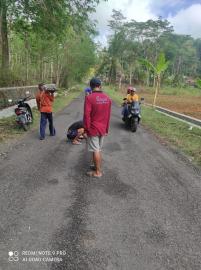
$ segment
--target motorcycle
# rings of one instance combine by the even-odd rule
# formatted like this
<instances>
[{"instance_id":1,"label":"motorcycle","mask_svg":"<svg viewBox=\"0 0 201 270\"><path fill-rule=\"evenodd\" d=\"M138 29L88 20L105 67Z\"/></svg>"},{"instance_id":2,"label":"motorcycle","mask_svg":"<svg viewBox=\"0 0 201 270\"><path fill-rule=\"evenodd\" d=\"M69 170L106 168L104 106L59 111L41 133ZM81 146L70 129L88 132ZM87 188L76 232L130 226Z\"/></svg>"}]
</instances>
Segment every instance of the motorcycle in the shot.
<instances>
[{"instance_id":1,"label":"motorcycle","mask_svg":"<svg viewBox=\"0 0 201 270\"><path fill-rule=\"evenodd\" d=\"M17 124L25 130L23 131L27 131L29 126L33 121L33 116L31 108L28 103L26 103L29 97L25 97L25 98L18 100L17 104L17 108L15 108L15 113L17 117L16 120Z\"/></svg>"},{"instance_id":2,"label":"motorcycle","mask_svg":"<svg viewBox=\"0 0 201 270\"><path fill-rule=\"evenodd\" d=\"M132 132L136 132L137 130L138 125L141 119L140 110L140 105L141 103L137 101L135 101L131 103L124 106L127 106L127 112L125 116L124 114L123 120L125 123L126 127L130 128Z\"/></svg>"}]
</instances>

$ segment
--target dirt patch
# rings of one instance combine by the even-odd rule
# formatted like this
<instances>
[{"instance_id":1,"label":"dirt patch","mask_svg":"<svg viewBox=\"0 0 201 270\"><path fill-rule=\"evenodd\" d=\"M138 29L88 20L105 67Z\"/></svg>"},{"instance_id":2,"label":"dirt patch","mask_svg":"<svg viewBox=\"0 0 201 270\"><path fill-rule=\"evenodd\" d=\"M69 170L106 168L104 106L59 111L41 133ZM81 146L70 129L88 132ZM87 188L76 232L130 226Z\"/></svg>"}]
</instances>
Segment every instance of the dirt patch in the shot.
<instances>
[{"instance_id":1,"label":"dirt patch","mask_svg":"<svg viewBox=\"0 0 201 270\"><path fill-rule=\"evenodd\" d=\"M187 115L201 120L201 97L186 96L182 97L183 96L163 95L159 95L157 99L156 105L159 106L169 109L173 111ZM140 92L139 95L144 97L146 103L153 103L153 98L154 98L153 94L149 94L145 92Z\"/></svg>"}]
</instances>

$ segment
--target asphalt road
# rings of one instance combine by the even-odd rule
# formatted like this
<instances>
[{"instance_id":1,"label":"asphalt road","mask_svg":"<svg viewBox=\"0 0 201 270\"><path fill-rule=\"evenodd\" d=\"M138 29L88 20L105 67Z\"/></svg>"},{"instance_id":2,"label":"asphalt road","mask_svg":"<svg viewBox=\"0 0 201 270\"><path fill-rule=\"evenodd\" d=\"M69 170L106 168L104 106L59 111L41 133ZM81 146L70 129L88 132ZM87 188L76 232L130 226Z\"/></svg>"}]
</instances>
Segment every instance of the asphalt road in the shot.
<instances>
[{"instance_id":1,"label":"asphalt road","mask_svg":"<svg viewBox=\"0 0 201 270\"><path fill-rule=\"evenodd\" d=\"M55 116L55 124L57 131L56 137L47 136L44 141L39 141L37 131L31 132L18 142L7 147L0 157L0 270L100 270L201 270L201 170L191 165L189 161L175 150L170 149L142 127L134 134L125 129L121 121L120 110L117 106L113 104L110 134L105 138L103 156L103 166L104 174L101 179L90 179L85 174L88 169L89 159L85 144L77 146L66 143L65 128L73 122L82 118L83 102L83 97L78 97L65 110Z\"/></svg>"}]
</instances>

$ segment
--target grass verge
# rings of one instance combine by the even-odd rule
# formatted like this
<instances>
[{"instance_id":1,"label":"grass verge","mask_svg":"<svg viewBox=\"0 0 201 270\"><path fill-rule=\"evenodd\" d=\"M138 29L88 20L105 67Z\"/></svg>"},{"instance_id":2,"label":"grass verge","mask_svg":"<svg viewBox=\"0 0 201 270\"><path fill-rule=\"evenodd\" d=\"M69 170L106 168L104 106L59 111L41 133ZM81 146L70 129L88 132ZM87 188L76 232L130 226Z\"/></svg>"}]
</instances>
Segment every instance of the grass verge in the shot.
<instances>
[{"instance_id":1,"label":"grass verge","mask_svg":"<svg viewBox=\"0 0 201 270\"><path fill-rule=\"evenodd\" d=\"M16 124L16 118L17 117L13 116L12 117L8 117L0 119L0 143L2 143L9 139L15 138L21 136L26 133ZM81 93L81 86L77 86L72 88L67 92L66 90L59 89L58 93L53 106L53 110L55 113L59 111L69 104L69 103ZM36 108L34 108L33 110L32 108L34 119L34 123L31 125L30 130L32 130L35 128L39 126L39 124L40 114Z\"/></svg>"},{"instance_id":2,"label":"grass verge","mask_svg":"<svg viewBox=\"0 0 201 270\"><path fill-rule=\"evenodd\" d=\"M142 111L142 124L149 128L151 130L156 134L162 139L169 144L177 147L190 157L191 160L197 164L201 165L201 129L194 127L190 130L188 124L167 116L157 112L152 108L143 106ZM119 104L123 103L122 102L122 94L115 90L115 88L109 88L107 87L104 89L113 100Z\"/></svg>"},{"instance_id":3,"label":"grass verge","mask_svg":"<svg viewBox=\"0 0 201 270\"><path fill-rule=\"evenodd\" d=\"M168 95L179 96L184 97L182 96L191 97L201 97L201 89L188 86L184 87L179 87L163 86L160 90L160 95ZM151 87L145 87L148 93L154 94L155 92L155 88Z\"/></svg>"}]
</instances>

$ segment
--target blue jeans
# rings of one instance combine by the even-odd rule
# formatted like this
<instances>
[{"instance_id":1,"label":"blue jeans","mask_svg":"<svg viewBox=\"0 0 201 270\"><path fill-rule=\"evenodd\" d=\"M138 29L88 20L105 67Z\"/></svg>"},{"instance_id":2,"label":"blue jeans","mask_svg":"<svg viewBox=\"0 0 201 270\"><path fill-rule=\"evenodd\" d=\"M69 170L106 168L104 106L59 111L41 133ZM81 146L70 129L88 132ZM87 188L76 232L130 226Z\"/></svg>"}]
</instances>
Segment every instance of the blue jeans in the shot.
<instances>
[{"instance_id":1,"label":"blue jeans","mask_svg":"<svg viewBox=\"0 0 201 270\"><path fill-rule=\"evenodd\" d=\"M54 136L56 132L54 127L53 124L53 118L52 113L49 113L41 112L40 125L40 136L41 138L45 138L45 133L47 121L47 119L49 123L49 127L50 135L53 136Z\"/></svg>"},{"instance_id":2,"label":"blue jeans","mask_svg":"<svg viewBox=\"0 0 201 270\"><path fill-rule=\"evenodd\" d=\"M127 117L128 113L128 106L129 105L125 104L122 109L122 113L123 117Z\"/></svg>"}]
</instances>

